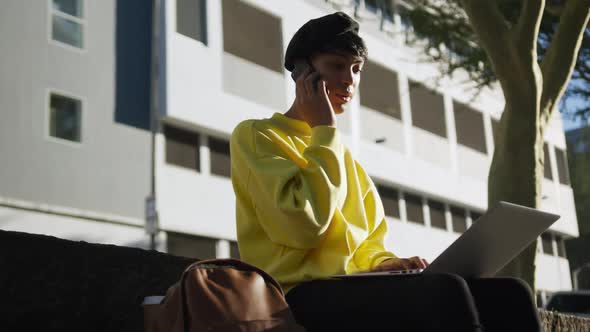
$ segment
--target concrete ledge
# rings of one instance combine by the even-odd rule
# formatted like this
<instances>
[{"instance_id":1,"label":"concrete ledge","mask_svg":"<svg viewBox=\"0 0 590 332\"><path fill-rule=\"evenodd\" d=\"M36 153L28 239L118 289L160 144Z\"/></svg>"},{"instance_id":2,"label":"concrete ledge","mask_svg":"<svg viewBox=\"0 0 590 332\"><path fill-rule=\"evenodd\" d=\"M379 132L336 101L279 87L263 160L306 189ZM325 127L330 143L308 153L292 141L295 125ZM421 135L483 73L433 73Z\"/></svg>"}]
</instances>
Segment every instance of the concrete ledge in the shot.
<instances>
[{"instance_id":1,"label":"concrete ledge","mask_svg":"<svg viewBox=\"0 0 590 332\"><path fill-rule=\"evenodd\" d=\"M47 236L16 232L0 231L0 325L4 331L143 331L143 312L140 305L145 296L164 294L167 288L177 281L185 267L197 260L133 248L70 241Z\"/></svg>"},{"instance_id":2,"label":"concrete ledge","mask_svg":"<svg viewBox=\"0 0 590 332\"><path fill-rule=\"evenodd\" d=\"M178 280L184 268L198 259L175 256L153 251L132 248L72 241L47 236L0 230L0 324L2 331L143 331L143 312L141 306L144 297L152 295L163 295L169 286ZM569 331L590 331L590 320L541 310L540 315L546 332Z\"/></svg>"}]
</instances>

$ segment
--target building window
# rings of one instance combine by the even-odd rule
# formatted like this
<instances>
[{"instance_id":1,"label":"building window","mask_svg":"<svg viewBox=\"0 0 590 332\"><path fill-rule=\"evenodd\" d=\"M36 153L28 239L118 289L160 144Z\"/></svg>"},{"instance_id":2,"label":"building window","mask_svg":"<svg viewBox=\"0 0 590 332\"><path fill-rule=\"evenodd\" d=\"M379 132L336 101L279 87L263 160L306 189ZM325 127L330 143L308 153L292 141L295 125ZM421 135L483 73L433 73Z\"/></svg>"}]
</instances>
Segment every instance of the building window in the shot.
<instances>
[{"instance_id":1,"label":"building window","mask_svg":"<svg viewBox=\"0 0 590 332\"><path fill-rule=\"evenodd\" d=\"M560 183L566 185L570 185L569 171L568 169L567 156L564 150L557 148L555 148L555 154L559 180Z\"/></svg>"},{"instance_id":2,"label":"building window","mask_svg":"<svg viewBox=\"0 0 590 332\"><path fill-rule=\"evenodd\" d=\"M216 258L216 246L217 240L212 238L205 237L181 233L171 232L167 232L167 246L169 254L180 256L201 259L205 259Z\"/></svg>"},{"instance_id":3,"label":"building window","mask_svg":"<svg viewBox=\"0 0 590 332\"><path fill-rule=\"evenodd\" d=\"M465 146L485 154L487 154L486 140L485 140L483 116L482 113L478 112L467 106L458 102L454 102L454 113L457 136L457 143Z\"/></svg>"},{"instance_id":4,"label":"building window","mask_svg":"<svg viewBox=\"0 0 590 332\"><path fill-rule=\"evenodd\" d=\"M565 243L563 237L555 235L557 236L555 236L557 247L557 253L559 257L566 258L566 254Z\"/></svg>"},{"instance_id":5,"label":"building window","mask_svg":"<svg viewBox=\"0 0 590 332\"><path fill-rule=\"evenodd\" d=\"M438 93L428 89L419 83L414 82L410 82L410 93L412 117L412 122L414 126L430 132L441 137L447 138L447 134L445 117L443 96Z\"/></svg>"},{"instance_id":6,"label":"building window","mask_svg":"<svg viewBox=\"0 0 590 332\"><path fill-rule=\"evenodd\" d=\"M377 187L384 209L386 217L387 216L395 218L400 219L399 203L398 198L399 200L399 195L397 190L385 186L379 185Z\"/></svg>"},{"instance_id":7,"label":"building window","mask_svg":"<svg viewBox=\"0 0 590 332\"><path fill-rule=\"evenodd\" d=\"M193 39L201 42L206 45L207 39L206 0L177 0L176 5L177 32Z\"/></svg>"},{"instance_id":8,"label":"building window","mask_svg":"<svg viewBox=\"0 0 590 332\"><path fill-rule=\"evenodd\" d=\"M227 177L231 177L231 170L230 151L229 142L212 137L209 137L208 142L209 140L210 157L211 173L217 175Z\"/></svg>"},{"instance_id":9,"label":"building window","mask_svg":"<svg viewBox=\"0 0 590 332\"><path fill-rule=\"evenodd\" d=\"M235 241L230 241L230 257L236 259L240 259L239 248L238 243Z\"/></svg>"},{"instance_id":10,"label":"building window","mask_svg":"<svg viewBox=\"0 0 590 332\"><path fill-rule=\"evenodd\" d=\"M428 205L429 205L430 215L431 226L437 228L446 230L445 208L443 203L429 200Z\"/></svg>"},{"instance_id":11,"label":"building window","mask_svg":"<svg viewBox=\"0 0 590 332\"><path fill-rule=\"evenodd\" d=\"M238 0L222 0L224 51L279 73L283 74L283 62L282 58L283 54L282 29L280 18L265 12Z\"/></svg>"},{"instance_id":12,"label":"building window","mask_svg":"<svg viewBox=\"0 0 590 332\"><path fill-rule=\"evenodd\" d=\"M199 135L196 133L167 125L164 127L165 141L165 155L166 163L171 164L200 172Z\"/></svg>"},{"instance_id":13,"label":"building window","mask_svg":"<svg viewBox=\"0 0 590 332\"><path fill-rule=\"evenodd\" d=\"M453 231L458 233L462 233L466 231L467 227L466 216L466 211L463 209L456 207L451 207L450 210L452 218Z\"/></svg>"},{"instance_id":14,"label":"building window","mask_svg":"<svg viewBox=\"0 0 590 332\"><path fill-rule=\"evenodd\" d=\"M53 40L75 47L80 48L84 48L84 25L85 23L83 17L83 0L51 0L51 35Z\"/></svg>"},{"instance_id":15,"label":"building window","mask_svg":"<svg viewBox=\"0 0 590 332\"><path fill-rule=\"evenodd\" d=\"M548 143L544 143L543 149L544 153L544 177L549 180L553 180L550 161L549 148L547 144Z\"/></svg>"},{"instance_id":16,"label":"building window","mask_svg":"<svg viewBox=\"0 0 590 332\"><path fill-rule=\"evenodd\" d=\"M80 100L53 93L51 93L50 98L49 121L49 136L57 138L77 142L81 142L81 106L82 104Z\"/></svg>"},{"instance_id":17,"label":"building window","mask_svg":"<svg viewBox=\"0 0 590 332\"><path fill-rule=\"evenodd\" d=\"M400 102L398 84L398 79L396 73L386 68L371 61L367 61L363 67L362 79L360 82L360 101L361 105L383 113L397 119L401 120Z\"/></svg>"},{"instance_id":18,"label":"building window","mask_svg":"<svg viewBox=\"0 0 590 332\"><path fill-rule=\"evenodd\" d=\"M408 221L421 224L424 224L423 207L422 202L422 198L418 196L406 193L404 195L406 208L406 212Z\"/></svg>"},{"instance_id":19,"label":"building window","mask_svg":"<svg viewBox=\"0 0 590 332\"><path fill-rule=\"evenodd\" d=\"M555 255L555 253L553 249L553 244L552 235L549 233L544 233L541 235L542 249L544 254L551 255Z\"/></svg>"}]
</instances>

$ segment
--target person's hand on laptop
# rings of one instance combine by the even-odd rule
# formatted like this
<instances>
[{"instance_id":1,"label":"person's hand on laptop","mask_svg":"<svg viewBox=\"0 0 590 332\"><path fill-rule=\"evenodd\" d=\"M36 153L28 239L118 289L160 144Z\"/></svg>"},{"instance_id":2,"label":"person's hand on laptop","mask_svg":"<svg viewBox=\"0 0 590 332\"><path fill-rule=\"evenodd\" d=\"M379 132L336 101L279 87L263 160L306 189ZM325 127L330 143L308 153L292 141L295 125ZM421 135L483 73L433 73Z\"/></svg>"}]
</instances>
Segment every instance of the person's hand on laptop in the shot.
<instances>
[{"instance_id":1,"label":"person's hand on laptop","mask_svg":"<svg viewBox=\"0 0 590 332\"><path fill-rule=\"evenodd\" d=\"M371 270L372 272L395 271L407 270L418 269L422 269L426 268L429 264L426 260L417 256L414 256L409 258L391 258L384 261L378 265L378 266Z\"/></svg>"}]
</instances>

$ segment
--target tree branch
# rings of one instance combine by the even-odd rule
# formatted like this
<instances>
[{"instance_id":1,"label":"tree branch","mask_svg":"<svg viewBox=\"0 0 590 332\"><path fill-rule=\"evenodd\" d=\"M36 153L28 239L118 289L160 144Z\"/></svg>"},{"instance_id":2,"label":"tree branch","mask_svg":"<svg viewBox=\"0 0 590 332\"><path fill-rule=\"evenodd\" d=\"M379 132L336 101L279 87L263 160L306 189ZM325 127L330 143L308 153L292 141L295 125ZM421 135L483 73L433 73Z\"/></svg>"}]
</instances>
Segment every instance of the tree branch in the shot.
<instances>
[{"instance_id":1,"label":"tree branch","mask_svg":"<svg viewBox=\"0 0 590 332\"><path fill-rule=\"evenodd\" d=\"M590 17L590 0L568 0L561 16L559 26L547 51L541 63L541 68L543 79L543 90L541 98L541 108L542 112L547 114L541 114L541 119L547 121L551 118L551 114L561 96L565 90L570 77L574 69L586 26Z\"/></svg>"},{"instance_id":2,"label":"tree branch","mask_svg":"<svg viewBox=\"0 0 590 332\"><path fill-rule=\"evenodd\" d=\"M536 60L537 52L536 54L537 38L545 4L545 0L525 0L521 8L519 19L514 29L514 35L515 45L521 50L527 53L532 53L531 56Z\"/></svg>"},{"instance_id":3,"label":"tree branch","mask_svg":"<svg viewBox=\"0 0 590 332\"><path fill-rule=\"evenodd\" d=\"M565 7L562 3L547 3L545 7L546 12L554 16L559 17L561 16Z\"/></svg>"},{"instance_id":4,"label":"tree branch","mask_svg":"<svg viewBox=\"0 0 590 332\"><path fill-rule=\"evenodd\" d=\"M506 55L505 49L511 45L511 41L509 37L509 28L502 14L499 10L495 1L489 0L461 0L461 3L469 18L471 25L476 33L483 49L486 51L499 79L508 77L512 70L510 63L512 62Z\"/></svg>"}]
</instances>

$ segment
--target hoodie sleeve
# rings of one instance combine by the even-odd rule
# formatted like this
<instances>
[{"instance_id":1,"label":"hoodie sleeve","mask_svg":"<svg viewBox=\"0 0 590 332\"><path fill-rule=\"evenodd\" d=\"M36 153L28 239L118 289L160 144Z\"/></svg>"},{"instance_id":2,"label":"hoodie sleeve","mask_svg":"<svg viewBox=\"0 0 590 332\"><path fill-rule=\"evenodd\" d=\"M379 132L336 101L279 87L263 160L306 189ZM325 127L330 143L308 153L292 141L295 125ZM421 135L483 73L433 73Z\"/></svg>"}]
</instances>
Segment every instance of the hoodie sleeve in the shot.
<instances>
[{"instance_id":1,"label":"hoodie sleeve","mask_svg":"<svg viewBox=\"0 0 590 332\"><path fill-rule=\"evenodd\" d=\"M262 227L269 238L275 243L298 249L308 249L316 247L322 235L328 227L337 206L336 200L343 180L344 171L342 162L343 150L339 135L335 127L327 126L312 127L310 143L301 155L293 152L288 143L272 131L260 131L255 128L254 122L247 122L240 125L234 130L230 143L233 168L238 170L235 181L246 183L245 191L250 198Z\"/></svg>"},{"instance_id":2,"label":"hoodie sleeve","mask_svg":"<svg viewBox=\"0 0 590 332\"><path fill-rule=\"evenodd\" d=\"M357 170L359 177L364 179L363 181L366 185L367 189L363 201L367 219L371 229L371 231L368 236L359 247L354 254L347 267L347 273L352 273L371 270L385 260L391 258L396 258L398 257L384 248L384 239L387 233L387 224L382 202L375 186L363 169L357 163Z\"/></svg>"}]
</instances>

